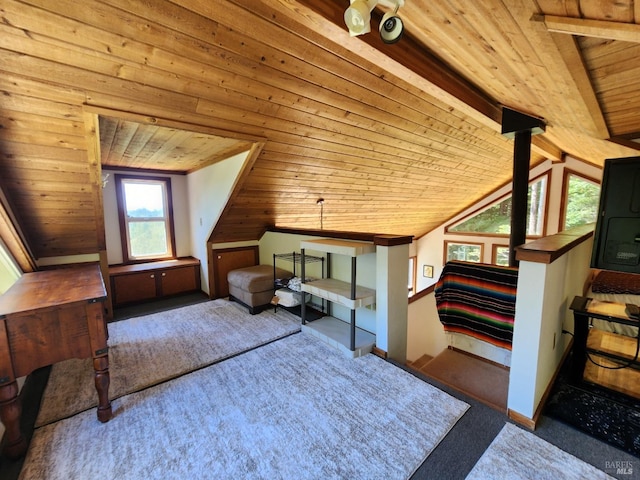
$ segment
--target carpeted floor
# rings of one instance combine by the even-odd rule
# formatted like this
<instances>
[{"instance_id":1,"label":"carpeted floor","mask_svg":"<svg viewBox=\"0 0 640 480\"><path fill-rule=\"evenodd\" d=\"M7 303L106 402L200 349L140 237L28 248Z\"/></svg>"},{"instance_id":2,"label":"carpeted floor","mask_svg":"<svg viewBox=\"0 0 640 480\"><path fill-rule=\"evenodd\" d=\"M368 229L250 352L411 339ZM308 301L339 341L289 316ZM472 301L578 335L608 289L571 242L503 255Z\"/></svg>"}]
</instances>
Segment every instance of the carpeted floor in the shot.
<instances>
[{"instance_id":1,"label":"carpeted floor","mask_svg":"<svg viewBox=\"0 0 640 480\"><path fill-rule=\"evenodd\" d=\"M114 309L112 323L130 318L157 313L209 301L209 297L205 293L200 291L176 296L171 296L147 302L122 306Z\"/></svg>"},{"instance_id":2,"label":"carpeted floor","mask_svg":"<svg viewBox=\"0 0 640 480\"><path fill-rule=\"evenodd\" d=\"M468 475L466 480L513 479L548 480L585 480L612 479L608 474L584 462L517 426L507 423ZM610 470L617 472L616 466L610 466Z\"/></svg>"},{"instance_id":3,"label":"carpeted floor","mask_svg":"<svg viewBox=\"0 0 640 480\"><path fill-rule=\"evenodd\" d=\"M275 313L271 310L264 311L257 315L249 315L242 306L221 299L120 321L109 324L110 389L108 394L111 400L173 378L299 331L300 325L298 318L283 310ZM72 359L53 365L35 426L41 426L72 415L97 405L97 396L93 380L93 369L91 359Z\"/></svg>"},{"instance_id":4,"label":"carpeted floor","mask_svg":"<svg viewBox=\"0 0 640 480\"><path fill-rule=\"evenodd\" d=\"M588 434L607 442L640 458L640 400L593 385L572 385L568 380L567 368L571 361L570 355L561 370L545 408L545 414L564 422Z\"/></svg>"},{"instance_id":5,"label":"carpeted floor","mask_svg":"<svg viewBox=\"0 0 640 480\"><path fill-rule=\"evenodd\" d=\"M107 424L98 423L92 410L35 430L20 478L26 480L84 478L153 479L211 478L222 479L254 478L339 479L408 479L464 413L469 406L374 355L351 359L312 336L300 333L285 338L208 367L113 401L115 417Z\"/></svg>"},{"instance_id":6,"label":"carpeted floor","mask_svg":"<svg viewBox=\"0 0 640 480\"><path fill-rule=\"evenodd\" d=\"M396 368L403 369L413 375L422 382L428 383L471 406L412 475L411 480L461 480L465 478L503 428L507 419L504 414L435 380L409 369L403 365L395 364ZM543 415L533 433L537 437L543 439L570 454L608 473L615 478L626 480L640 480L640 458L601 441L547 415ZM23 406L22 429L28 440L32 437L35 419L49 369L44 368L29 376L21 395ZM20 474L24 458L13 461L0 456L0 480L17 480ZM158 307L154 305L143 305L136 309L135 315L158 311ZM627 471L617 474L609 469L613 466L632 467L632 472ZM177 298L171 308L178 307L183 298ZM95 420L95 412L90 411L85 414ZM132 312L124 312L124 316L130 316ZM120 447L135 450L136 446L130 447ZM97 439L91 439L88 443L93 443ZM121 401L116 399L114 405Z\"/></svg>"}]
</instances>

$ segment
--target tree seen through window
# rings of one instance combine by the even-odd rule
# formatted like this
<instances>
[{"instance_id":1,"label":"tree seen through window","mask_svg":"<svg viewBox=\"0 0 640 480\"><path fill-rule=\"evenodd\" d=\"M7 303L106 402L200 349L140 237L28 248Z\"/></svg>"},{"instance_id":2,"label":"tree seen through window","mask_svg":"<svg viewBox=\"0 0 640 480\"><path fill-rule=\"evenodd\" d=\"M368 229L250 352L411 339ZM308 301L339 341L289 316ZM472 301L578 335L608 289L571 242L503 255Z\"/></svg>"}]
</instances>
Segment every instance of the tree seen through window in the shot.
<instances>
[{"instance_id":1,"label":"tree seen through window","mask_svg":"<svg viewBox=\"0 0 640 480\"><path fill-rule=\"evenodd\" d=\"M120 204L121 224L123 231L123 249L126 242L126 249L123 253L129 261L135 260L167 258L173 256L173 238L170 199L170 182L169 178L134 176L127 177L116 174L116 186L119 191L118 200Z\"/></svg>"},{"instance_id":2,"label":"tree seen through window","mask_svg":"<svg viewBox=\"0 0 640 480\"><path fill-rule=\"evenodd\" d=\"M509 235L510 233L512 198L510 196L456 225L448 228L448 232L483 233L488 233ZM527 235L542 235L543 229L547 177L545 176L530 184L528 189L527 214Z\"/></svg>"},{"instance_id":3,"label":"tree seen through window","mask_svg":"<svg viewBox=\"0 0 640 480\"><path fill-rule=\"evenodd\" d=\"M577 175L569 174L568 178L566 196L566 207L563 230L569 229L581 225L596 222L600 193L600 185Z\"/></svg>"}]
</instances>

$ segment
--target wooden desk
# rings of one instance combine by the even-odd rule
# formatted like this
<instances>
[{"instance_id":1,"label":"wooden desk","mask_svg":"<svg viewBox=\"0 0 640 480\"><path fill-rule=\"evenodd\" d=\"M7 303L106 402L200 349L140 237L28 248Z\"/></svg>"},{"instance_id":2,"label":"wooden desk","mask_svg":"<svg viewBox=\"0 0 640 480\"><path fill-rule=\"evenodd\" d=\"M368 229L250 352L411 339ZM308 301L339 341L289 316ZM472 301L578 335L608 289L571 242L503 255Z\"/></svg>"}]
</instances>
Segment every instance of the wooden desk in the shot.
<instances>
[{"instance_id":1,"label":"wooden desk","mask_svg":"<svg viewBox=\"0 0 640 480\"><path fill-rule=\"evenodd\" d=\"M583 375L588 353L599 354L623 364L640 365L639 361L631 361L626 357L587 348L587 342L589 331L589 318L595 318L633 326L640 326L640 321L635 318L631 318L626 311L626 305L620 303L601 301L586 297L575 296L570 308L574 313L574 338L572 350L572 359L570 371L570 380L574 383L580 383L583 379Z\"/></svg>"},{"instance_id":2,"label":"wooden desk","mask_svg":"<svg viewBox=\"0 0 640 480\"><path fill-rule=\"evenodd\" d=\"M0 419L5 426L7 442L3 453L14 459L26 453L27 444L20 430L21 405L17 397L18 389L16 378L30 374L35 369L71 358L92 358L95 372L95 384L99 401L97 413L99 421L106 422L113 416L108 395L109 381L107 335L106 323L103 317L103 303L106 298L106 292L99 266L94 264L25 274L0 298Z\"/></svg>"}]
</instances>

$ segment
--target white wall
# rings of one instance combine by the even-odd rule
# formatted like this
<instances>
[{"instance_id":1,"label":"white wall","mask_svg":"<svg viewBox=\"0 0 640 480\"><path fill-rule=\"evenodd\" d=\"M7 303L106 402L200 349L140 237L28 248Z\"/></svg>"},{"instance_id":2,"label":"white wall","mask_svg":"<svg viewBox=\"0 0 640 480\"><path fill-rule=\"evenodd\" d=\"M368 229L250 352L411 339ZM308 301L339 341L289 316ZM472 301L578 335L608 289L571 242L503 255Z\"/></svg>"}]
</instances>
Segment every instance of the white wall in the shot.
<instances>
[{"instance_id":1,"label":"white wall","mask_svg":"<svg viewBox=\"0 0 640 480\"><path fill-rule=\"evenodd\" d=\"M262 238L259 245L260 253L260 264L272 265L274 253L300 252L300 241L305 240L324 238L316 236L295 235L272 232L267 232ZM361 286L376 289L376 253L357 256L356 283ZM351 258L341 255L332 255L331 266L331 277L347 282L351 282ZM359 308L356 312L356 323L358 327L370 332L376 333L376 313L374 309L368 308ZM337 305L332 305L332 316L345 321L350 321L350 312L348 308ZM305 270L305 276L321 277L319 264L308 264ZM278 267L292 271L292 266L283 261L278 261ZM325 257L325 253L308 250L304 253Z\"/></svg>"},{"instance_id":2,"label":"white wall","mask_svg":"<svg viewBox=\"0 0 640 480\"><path fill-rule=\"evenodd\" d=\"M389 246L376 245L376 268L377 272L376 285L376 346L387 353L387 357L404 364L407 359L408 306L406 281L408 274L409 244Z\"/></svg>"},{"instance_id":3,"label":"white wall","mask_svg":"<svg viewBox=\"0 0 640 480\"><path fill-rule=\"evenodd\" d=\"M259 244L260 260L260 264L269 265L273 265L273 254L291 253L293 252L300 253L300 242L304 240L313 240L321 237L302 235L286 234L274 232L266 232L260 240ZM320 278L323 276L322 267L322 263L313 263L305 265L305 275L308 277ZM277 260L277 266L293 273L294 268L292 263L284 260ZM300 277L300 266L296 264L296 275ZM309 255L325 256L314 252L307 252ZM326 274L326 264L324 268Z\"/></svg>"},{"instance_id":4,"label":"white wall","mask_svg":"<svg viewBox=\"0 0 640 480\"><path fill-rule=\"evenodd\" d=\"M573 313L568 309L574 297L582 295L584 286L590 270L589 266L593 242L593 237L576 247L550 264L546 264L521 261L519 267L518 285L508 400L508 408L532 420L541 399L559 366L563 356L569 345L570 338L562 333L562 329L573 332Z\"/></svg>"},{"instance_id":5,"label":"white wall","mask_svg":"<svg viewBox=\"0 0 640 480\"><path fill-rule=\"evenodd\" d=\"M444 240L454 241L480 243L484 245L482 262L491 264L492 244L508 245L509 241L508 237L463 235L450 233L445 233L445 227L458 221L481 208L489 205L511 192L511 183L498 190L478 203L465 210L428 234L415 241L415 254L417 258L417 291L423 290L436 282L442 271L444 259ZM533 179L546 172L550 172L549 189L550 194L548 199L545 236L558 233L562 196L563 176L566 169L582 174L595 179L600 179L602 175L602 168L568 157L565 162L555 163L548 161L542 163L531 170L529 179ZM423 265L434 265L434 278L423 277L422 272Z\"/></svg>"},{"instance_id":6,"label":"white wall","mask_svg":"<svg viewBox=\"0 0 640 480\"><path fill-rule=\"evenodd\" d=\"M408 304L407 349L407 360L411 362L415 361L424 355L428 355L434 357L448 347L447 339L437 313L435 297L433 292Z\"/></svg>"},{"instance_id":7,"label":"white wall","mask_svg":"<svg viewBox=\"0 0 640 480\"><path fill-rule=\"evenodd\" d=\"M187 215L191 229L190 236L189 255L199 259L201 263L201 284L204 291L208 294L207 242L229 198L250 152L244 152L187 175L187 186L186 193L188 200L189 210Z\"/></svg>"}]
</instances>

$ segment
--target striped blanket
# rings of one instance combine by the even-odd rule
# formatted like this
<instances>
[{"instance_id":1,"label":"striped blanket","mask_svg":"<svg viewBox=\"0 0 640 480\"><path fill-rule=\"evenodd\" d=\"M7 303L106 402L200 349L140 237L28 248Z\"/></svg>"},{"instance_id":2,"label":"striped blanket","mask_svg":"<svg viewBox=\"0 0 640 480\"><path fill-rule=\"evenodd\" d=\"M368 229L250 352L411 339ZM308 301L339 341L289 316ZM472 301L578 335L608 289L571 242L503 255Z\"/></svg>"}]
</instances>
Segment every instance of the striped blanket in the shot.
<instances>
[{"instance_id":1,"label":"striped blanket","mask_svg":"<svg viewBox=\"0 0 640 480\"><path fill-rule=\"evenodd\" d=\"M445 265L435 288L435 296L438 313L445 331L465 334L511 351L512 344L518 269L493 265L451 261Z\"/></svg>"}]
</instances>

